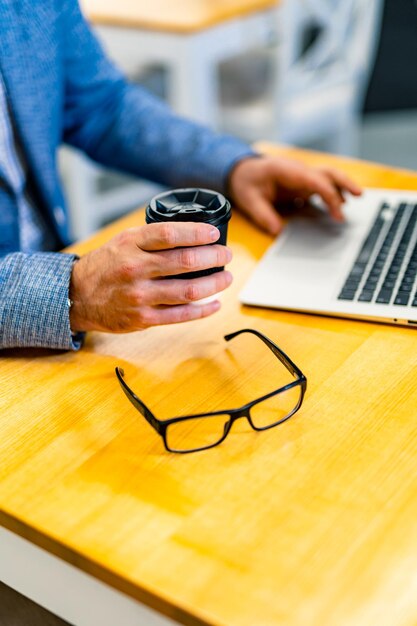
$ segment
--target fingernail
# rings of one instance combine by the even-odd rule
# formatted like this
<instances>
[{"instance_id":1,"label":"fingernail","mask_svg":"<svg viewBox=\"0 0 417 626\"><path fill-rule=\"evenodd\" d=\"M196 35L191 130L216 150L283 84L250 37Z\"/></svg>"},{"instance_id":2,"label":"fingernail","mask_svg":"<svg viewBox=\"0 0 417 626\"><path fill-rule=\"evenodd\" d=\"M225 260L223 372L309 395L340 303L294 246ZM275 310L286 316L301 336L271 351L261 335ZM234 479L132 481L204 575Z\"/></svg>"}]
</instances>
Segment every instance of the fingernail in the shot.
<instances>
[{"instance_id":1,"label":"fingernail","mask_svg":"<svg viewBox=\"0 0 417 626\"><path fill-rule=\"evenodd\" d=\"M226 262L228 263L232 260L233 256L233 255L230 249L228 248L226 248L226 254L227 258Z\"/></svg>"},{"instance_id":2,"label":"fingernail","mask_svg":"<svg viewBox=\"0 0 417 626\"><path fill-rule=\"evenodd\" d=\"M213 242L214 241L218 240L220 236L220 232L217 228L213 227L210 231L210 238Z\"/></svg>"}]
</instances>

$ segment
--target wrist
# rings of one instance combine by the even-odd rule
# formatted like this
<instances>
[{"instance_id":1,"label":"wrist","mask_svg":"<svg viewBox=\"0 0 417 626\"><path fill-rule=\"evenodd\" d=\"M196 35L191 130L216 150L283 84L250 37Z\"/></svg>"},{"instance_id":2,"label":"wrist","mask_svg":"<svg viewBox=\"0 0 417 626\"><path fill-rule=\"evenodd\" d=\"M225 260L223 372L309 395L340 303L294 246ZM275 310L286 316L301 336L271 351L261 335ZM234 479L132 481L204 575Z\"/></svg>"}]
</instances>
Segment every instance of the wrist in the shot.
<instances>
[{"instance_id":1,"label":"wrist","mask_svg":"<svg viewBox=\"0 0 417 626\"><path fill-rule=\"evenodd\" d=\"M244 168L247 163L255 159L259 159L263 156L259 153L253 152L254 153L247 154L240 158L235 161L230 168L226 179L226 183L225 187L226 191L226 196L233 201L235 200L235 186L234 181L238 174L240 169Z\"/></svg>"},{"instance_id":2,"label":"wrist","mask_svg":"<svg viewBox=\"0 0 417 626\"><path fill-rule=\"evenodd\" d=\"M83 318L82 311L83 310L81 294L81 286L79 258L76 258L73 265L70 279L68 299L70 328L72 333L75 334L86 331L86 322Z\"/></svg>"}]
</instances>

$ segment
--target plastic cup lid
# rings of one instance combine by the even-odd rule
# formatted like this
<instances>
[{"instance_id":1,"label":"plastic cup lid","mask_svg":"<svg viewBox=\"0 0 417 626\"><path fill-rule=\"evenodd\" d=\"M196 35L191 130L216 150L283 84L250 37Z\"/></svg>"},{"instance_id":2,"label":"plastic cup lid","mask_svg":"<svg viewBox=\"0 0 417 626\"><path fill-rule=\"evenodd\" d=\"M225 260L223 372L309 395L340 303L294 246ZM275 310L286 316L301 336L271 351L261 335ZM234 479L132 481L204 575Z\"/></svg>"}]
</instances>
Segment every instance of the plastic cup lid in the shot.
<instances>
[{"instance_id":1,"label":"plastic cup lid","mask_svg":"<svg viewBox=\"0 0 417 626\"><path fill-rule=\"evenodd\" d=\"M215 225L229 220L231 216L231 207L229 202L222 194L206 189L190 188L188 189L178 189L165 192L154 197L147 208L146 214L148 222L163 221L191 221L206 222Z\"/></svg>"}]
</instances>

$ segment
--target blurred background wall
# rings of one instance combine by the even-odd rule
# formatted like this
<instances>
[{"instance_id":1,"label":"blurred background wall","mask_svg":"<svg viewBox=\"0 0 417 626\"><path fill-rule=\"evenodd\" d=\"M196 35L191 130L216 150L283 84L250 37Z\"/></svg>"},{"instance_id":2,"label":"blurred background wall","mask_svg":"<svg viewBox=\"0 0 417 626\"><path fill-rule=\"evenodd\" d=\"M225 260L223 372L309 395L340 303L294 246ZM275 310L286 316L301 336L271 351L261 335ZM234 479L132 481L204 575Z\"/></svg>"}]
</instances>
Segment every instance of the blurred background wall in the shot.
<instances>
[{"instance_id":1,"label":"blurred background wall","mask_svg":"<svg viewBox=\"0 0 417 626\"><path fill-rule=\"evenodd\" d=\"M264 139L353 156L417 170L417 0L270 0L276 11L265 14L265 24L254 22L265 34L261 45L249 30L241 51L217 56L215 65L208 67L207 76L200 75L197 88L211 95L210 105L198 110L198 99L189 114L221 131L234 134L250 142ZM73 218L74 236L79 239L124 212L144 203L158 188L151 184L100 169L71 152L63 151L62 170ZM103 28L90 9L99 10L101 0L82 0L83 7L109 54L125 71L129 79L143 85L176 107L185 97L178 91L190 89L186 79L176 83L177 73L169 55L143 59L140 38L133 39L133 28ZM196 34L197 54L205 58L210 51L203 48L216 45L215 30ZM114 0L113 16L123 9L127 0ZM160 32L154 32L154 49L165 45ZM146 29L146 51L152 50L152 31ZM218 26L220 34L225 27L232 29L232 21ZM146 0L136 0L135 10L140 13L141 5ZM102 4L108 8L112 4L107 0ZM179 35L178 48L183 44Z\"/></svg>"},{"instance_id":2,"label":"blurred background wall","mask_svg":"<svg viewBox=\"0 0 417 626\"><path fill-rule=\"evenodd\" d=\"M384 10L380 42L374 69L371 76L364 108L360 153L363 158L417 170L417 0L386 0Z\"/></svg>"}]
</instances>

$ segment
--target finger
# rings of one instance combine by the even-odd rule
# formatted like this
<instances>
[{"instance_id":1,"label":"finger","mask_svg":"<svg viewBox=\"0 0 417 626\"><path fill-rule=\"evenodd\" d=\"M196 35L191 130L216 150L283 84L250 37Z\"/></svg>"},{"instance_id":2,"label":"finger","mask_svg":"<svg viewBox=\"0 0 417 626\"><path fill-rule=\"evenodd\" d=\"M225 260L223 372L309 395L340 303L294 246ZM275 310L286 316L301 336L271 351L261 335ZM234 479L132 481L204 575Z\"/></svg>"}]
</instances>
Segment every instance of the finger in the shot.
<instances>
[{"instance_id":1,"label":"finger","mask_svg":"<svg viewBox=\"0 0 417 626\"><path fill-rule=\"evenodd\" d=\"M211 244L219 239L221 233L216 227L209 224L192 222L163 222L159 223L148 224L140 228L138 233L137 242L138 247L145 251L164 250L180 247L197 246Z\"/></svg>"},{"instance_id":2,"label":"finger","mask_svg":"<svg viewBox=\"0 0 417 626\"><path fill-rule=\"evenodd\" d=\"M330 181L326 175L320 172L315 172L310 175L307 183L310 193L318 193L327 205L330 213L333 218L338 221L344 221L344 216L342 210L342 206L344 199L335 185Z\"/></svg>"},{"instance_id":3,"label":"finger","mask_svg":"<svg viewBox=\"0 0 417 626\"><path fill-rule=\"evenodd\" d=\"M337 169L331 168L322 168L322 171L327 174L334 183L338 186L341 191L347 191L353 195L358 196L362 195L362 188L358 185L352 180L343 172Z\"/></svg>"},{"instance_id":4,"label":"finger","mask_svg":"<svg viewBox=\"0 0 417 626\"><path fill-rule=\"evenodd\" d=\"M199 305L197 304L189 304L157 308L153 307L143 308L140 313L137 320L138 328L144 328L153 326L180 323L203 318L213 314L219 310L221 306L219 300Z\"/></svg>"},{"instance_id":5,"label":"finger","mask_svg":"<svg viewBox=\"0 0 417 626\"><path fill-rule=\"evenodd\" d=\"M206 277L202 277L194 279L163 279L150 281L146 303L154 305L172 305L185 304L199 300L216 294L226 289L232 282L233 278L231 273L226 271L222 271Z\"/></svg>"},{"instance_id":6,"label":"finger","mask_svg":"<svg viewBox=\"0 0 417 626\"><path fill-rule=\"evenodd\" d=\"M248 195L246 202L239 205L240 209L249 216L251 220L255 222L261 229L270 234L275 236L283 229L283 222L272 203L262 195L258 193L253 193Z\"/></svg>"},{"instance_id":7,"label":"finger","mask_svg":"<svg viewBox=\"0 0 417 626\"><path fill-rule=\"evenodd\" d=\"M151 278L173 275L205 270L215 267L223 267L232 260L232 253L230 249L225 246L214 244L215 245L196 247L188 247L172 250L167 250L156 252L152 252L147 255L147 259L146 266L142 265L141 269L142 275L146 275Z\"/></svg>"}]
</instances>

